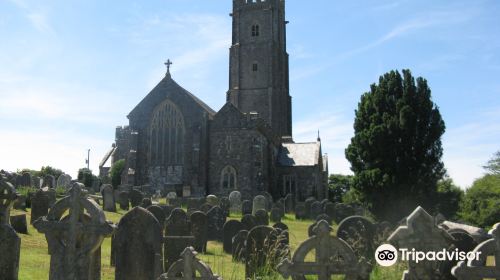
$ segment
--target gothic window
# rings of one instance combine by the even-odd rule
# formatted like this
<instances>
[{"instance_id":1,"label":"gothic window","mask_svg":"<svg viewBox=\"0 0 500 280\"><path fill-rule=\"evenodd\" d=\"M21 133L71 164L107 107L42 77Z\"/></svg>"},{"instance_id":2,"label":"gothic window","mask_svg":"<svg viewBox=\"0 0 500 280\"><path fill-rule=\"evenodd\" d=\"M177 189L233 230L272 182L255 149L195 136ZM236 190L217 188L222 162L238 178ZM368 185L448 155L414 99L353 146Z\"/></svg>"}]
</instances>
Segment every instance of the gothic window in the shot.
<instances>
[{"instance_id":1,"label":"gothic window","mask_svg":"<svg viewBox=\"0 0 500 280\"><path fill-rule=\"evenodd\" d=\"M257 63L253 63L252 66L252 71L254 72L258 71L258 64Z\"/></svg>"},{"instance_id":2,"label":"gothic window","mask_svg":"<svg viewBox=\"0 0 500 280\"><path fill-rule=\"evenodd\" d=\"M150 156L151 166L183 165L183 146L185 130L183 115L182 114L175 104L168 100L167 100L157 106L153 113L150 125Z\"/></svg>"},{"instance_id":3,"label":"gothic window","mask_svg":"<svg viewBox=\"0 0 500 280\"><path fill-rule=\"evenodd\" d=\"M260 34L260 26L258 24L254 24L253 26L252 24L252 33L251 31L252 37L258 37Z\"/></svg>"},{"instance_id":4,"label":"gothic window","mask_svg":"<svg viewBox=\"0 0 500 280\"><path fill-rule=\"evenodd\" d=\"M283 193L282 193L284 196L291 193L291 194L295 194L296 178L297 177L293 174L294 175L284 175L283 178Z\"/></svg>"},{"instance_id":5,"label":"gothic window","mask_svg":"<svg viewBox=\"0 0 500 280\"><path fill-rule=\"evenodd\" d=\"M236 174L236 170L231 166L227 166L222 170L221 175L221 184L223 189L237 189Z\"/></svg>"}]
</instances>

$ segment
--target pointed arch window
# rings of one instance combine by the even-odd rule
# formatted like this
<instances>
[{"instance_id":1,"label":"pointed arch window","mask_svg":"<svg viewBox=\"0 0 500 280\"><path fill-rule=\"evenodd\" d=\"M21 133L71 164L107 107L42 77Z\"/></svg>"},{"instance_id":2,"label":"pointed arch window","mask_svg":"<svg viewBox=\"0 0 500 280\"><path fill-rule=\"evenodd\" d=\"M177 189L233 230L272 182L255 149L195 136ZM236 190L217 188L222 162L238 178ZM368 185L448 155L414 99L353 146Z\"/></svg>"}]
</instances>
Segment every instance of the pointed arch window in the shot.
<instances>
[{"instance_id":1,"label":"pointed arch window","mask_svg":"<svg viewBox=\"0 0 500 280\"><path fill-rule=\"evenodd\" d=\"M251 31L252 37L256 37L260 36L260 26L258 24L254 24L253 26L252 24L252 33Z\"/></svg>"},{"instance_id":2,"label":"pointed arch window","mask_svg":"<svg viewBox=\"0 0 500 280\"><path fill-rule=\"evenodd\" d=\"M223 189L237 189L237 182L236 171L234 167L230 166L225 166L227 167L224 167L221 173L221 185Z\"/></svg>"},{"instance_id":3,"label":"pointed arch window","mask_svg":"<svg viewBox=\"0 0 500 280\"><path fill-rule=\"evenodd\" d=\"M183 115L176 105L169 100L167 100L157 106L153 113L150 125L150 146L149 152L151 166L183 165L183 148L185 128Z\"/></svg>"}]
</instances>

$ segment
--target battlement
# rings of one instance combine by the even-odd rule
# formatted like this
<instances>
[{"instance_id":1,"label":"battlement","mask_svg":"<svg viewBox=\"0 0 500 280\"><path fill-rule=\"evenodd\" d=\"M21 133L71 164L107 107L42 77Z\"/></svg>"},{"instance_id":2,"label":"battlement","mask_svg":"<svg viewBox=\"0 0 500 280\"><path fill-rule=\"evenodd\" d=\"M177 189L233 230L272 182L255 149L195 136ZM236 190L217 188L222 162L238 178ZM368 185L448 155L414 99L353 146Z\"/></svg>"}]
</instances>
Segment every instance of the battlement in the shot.
<instances>
[{"instance_id":1,"label":"battlement","mask_svg":"<svg viewBox=\"0 0 500 280\"><path fill-rule=\"evenodd\" d=\"M252 8L256 7L277 6L280 4L284 4L285 0L233 0L233 5L235 9L237 9L247 7L252 7Z\"/></svg>"}]
</instances>

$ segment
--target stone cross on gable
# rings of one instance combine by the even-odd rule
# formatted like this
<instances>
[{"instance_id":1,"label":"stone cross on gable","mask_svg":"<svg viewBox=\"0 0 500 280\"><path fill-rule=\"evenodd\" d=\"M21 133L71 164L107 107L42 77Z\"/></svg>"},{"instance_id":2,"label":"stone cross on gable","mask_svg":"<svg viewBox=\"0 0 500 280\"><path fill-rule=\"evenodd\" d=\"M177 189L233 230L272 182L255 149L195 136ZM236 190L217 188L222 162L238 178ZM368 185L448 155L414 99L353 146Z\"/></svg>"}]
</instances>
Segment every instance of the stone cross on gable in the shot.
<instances>
[{"instance_id":1,"label":"stone cross on gable","mask_svg":"<svg viewBox=\"0 0 500 280\"><path fill-rule=\"evenodd\" d=\"M164 63L167 67L167 75L170 75L170 66L174 63L169 59Z\"/></svg>"},{"instance_id":2,"label":"stone cross on gable","mask_svg":"<svg viewBox=\"0 0 500 280\"><path fill-rule=\"evenodd\" d=\"M467 261L469 262L461 261L452 269L452 274L459 280L469 280L492 279L500 279L500 223L497 223L489 233L493 236L493 238L485 241L478 245L472 252L480 257L477 259ZM490 266L488 262L488 257L494 257L494 266Z\"/></svg>"},{"instance_id":3,"label":"stone cross on gable","mask_svg":"<svg viewBox=\"0 0 500 280\"><path fill-rule=\"evenodd\" d=\"M0 224L9 224L10 210L18 196L12 184L0 178Z\"/></svg>"},{"instance_id":4,"label":"stone cross on gable","mask_svg":"<svg viewBox=\"0 0 500 280\"><path fill-rule=\"evenodd\" d=\"M222 278L218 276L213 274L209 266L204 263L195 257L198 253L192 247L187 247L181 254L181 259L175 262L170 268L167 273L160 276L159 280L222 280ZM200 276L197 276L197 271Z\"/></svg>"},{"instance_id":5,"label":"stone cross on gable","mask_svg":"<svg viewBox=\"0 0 500 280\"><path fill-rule=\"evenodd\" d=\"M107 223L105 218L104 213L94 201L87 199L82 191L83 185L75 182L69 192L70 195L57 202L50 210L47 216L37 220L34 224L35 228L46 236L51 257L50 280L60 280L67 279L82 280L93 279L92 275L95 271L94 263L91 259L92 255L99 248L106 236L110 236L114 229L113 226ZM68 217L63 215L69 210Z\"/></svg>"},{"instance_id":6,"label":"stone cross on gable","mask_svg":"<svg viewBox=\"0 0 500 280\"><path fill-rule=\"evenodd\" d=\"M285 279L291 276L293 280L298 280L303 279L307 275L317 275L317 280L325 280L330 279L334 275L345 275L345 279L351 280L358 279L367 279L371 270L369 264L358 260L351 247L344 241L334 236L329 235L332 229L325 220L321 220L313 229L315 235L300 244L293 256L291 261L286 259L279 264L277 268L279 272ZM315 262L306 262L305 258L314 249L316 254Z\"/></svg>"}]
</instances>

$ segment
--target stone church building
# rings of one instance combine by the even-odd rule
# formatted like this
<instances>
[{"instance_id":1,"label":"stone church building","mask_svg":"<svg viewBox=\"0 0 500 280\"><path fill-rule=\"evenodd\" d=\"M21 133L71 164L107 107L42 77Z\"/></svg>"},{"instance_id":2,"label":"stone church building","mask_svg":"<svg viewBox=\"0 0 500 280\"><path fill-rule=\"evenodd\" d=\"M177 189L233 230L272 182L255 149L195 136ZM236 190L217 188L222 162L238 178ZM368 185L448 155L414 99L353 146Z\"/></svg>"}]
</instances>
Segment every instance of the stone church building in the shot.
<instances>
[{"instance_id":1,"label":"stone church building","mask_svg":"<svg viewBox=\"0 0 500 280\"><path fill-rule=\"evenodd\" d=\"M232 44L230 49L229 86L226 96L226 103L219 111L215 111L194 95L175 82L170 73L170 61L167 62L167 74L158 84L128 115L129 125L116 128L116 138L112 148L105 156L100 166L102 176L110 169L103 166L125 158L126 165L121 184L137 186L148 185L155 190L160 190L164 193L174 191L180 196L204 196L208 194L226 196L233 190L239 190L245 200L267 191L276 198L292 193L297 200L302 201L311 196L321 199L327 197L328 157L323 155L319 135L315 141L306 143L294 143L292 135L292 99L289 93L289 75L288 54L286 50L285 0L233 0L233 10L231 14L233 23Z\"/></svg>"}]
</instances>

